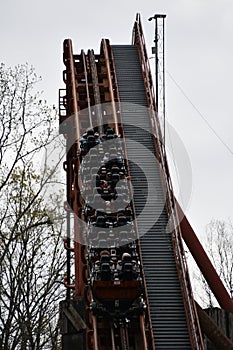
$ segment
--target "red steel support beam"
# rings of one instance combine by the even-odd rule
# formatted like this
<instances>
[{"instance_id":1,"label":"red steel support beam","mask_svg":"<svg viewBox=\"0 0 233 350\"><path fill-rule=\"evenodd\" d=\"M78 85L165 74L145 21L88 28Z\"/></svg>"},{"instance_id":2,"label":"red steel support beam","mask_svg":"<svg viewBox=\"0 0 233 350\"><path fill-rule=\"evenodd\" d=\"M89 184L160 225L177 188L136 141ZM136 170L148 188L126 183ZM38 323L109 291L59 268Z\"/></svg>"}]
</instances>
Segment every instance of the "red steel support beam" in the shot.
<instances>
[{"instance_id":1,"label":"red steel support beam","mask_svg":"<svg viewBox=\"0 0 233 350\"><path fill-rule=\"evenodd\" d=\"M233 313L233 302L218 275L201 244L190 224L183 212L183 211L178 202L176 201L177 210L180 221L180 225L183 239L188 247L201 271L209 285L217 300L220 306L225 310L229 312Z\"/></svg>"},{"instance_id":2,"label":"red steel support beam","mask_svg":"<svg viewBox=\"0 0 233 350\"><path fill-rule=\"evenodd\" d=\"M67 161L69 165L69 170L67 181L69 183L67 191L68 202L74 213L74 233L75 273L75 292L76 296L84 296L83 269L84 264L81 259L81 246L79 237L80 235L80 230L78 217L79 203L79 192L76 186L76 179L78 175L77 169L79 168L79 158L77 157L78 143L80 136L79 113L79 109L77 97L77 84L75 64L71 39L64 40L64 61L66 68L65 74L66 76L66 82L67 96L69 107L69 114L70 120L67 138Z\"/></svg>"}]
</instances>

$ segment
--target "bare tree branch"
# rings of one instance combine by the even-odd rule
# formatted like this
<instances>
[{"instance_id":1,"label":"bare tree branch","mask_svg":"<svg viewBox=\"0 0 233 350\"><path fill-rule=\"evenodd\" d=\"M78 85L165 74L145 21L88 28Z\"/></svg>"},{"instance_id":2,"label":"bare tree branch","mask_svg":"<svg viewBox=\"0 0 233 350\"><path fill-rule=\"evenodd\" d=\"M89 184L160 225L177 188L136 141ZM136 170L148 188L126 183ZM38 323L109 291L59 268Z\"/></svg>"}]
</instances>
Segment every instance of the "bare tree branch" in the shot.
<instances>
[{"instance_id":1,"label":"bare tree branch","mask_svg":"<svg viewBox=\"0 0 233 350\"><path fill-rule=\"evenodd\" d=\"M59 350L59 344L57 328L58 301L63 297L64 289L61 283L65 264L63 251L62 236L64 217L62 202L62 195L51 190L48 201L47 189L57 182L56 171L60 161L52 165L48 164L47 157L38 164L38 159L42 159L42 151L54 142L56 135L53 127L56 116L55 110L42 101L40 94L32 92L38 80L33 68L26 65L18 66L13 69L0 65L0 72L0 215L0 271L1 275L0 288L0 350Z\"/></svg>"},{"instance_id":2,"label":"bare tree branch","mask_svg":"<svg viewBox=\"0 0 233 350\"><path fill-rule=\"evenodd\" d=\"M214 220L207 226L206 233L206 238L203 243L203 245L208 255L221 279L226 288L229 292L229 294L233 296L232 294L233 270L233 228L232 223L220 220ZM210 288L205 280L201 274L200 271L196 270L194 275L196 283L195 288L197 291L197 295L202 301L202 305L205 307L214 307L218 304Z\"/></svg>"}]
</instances>

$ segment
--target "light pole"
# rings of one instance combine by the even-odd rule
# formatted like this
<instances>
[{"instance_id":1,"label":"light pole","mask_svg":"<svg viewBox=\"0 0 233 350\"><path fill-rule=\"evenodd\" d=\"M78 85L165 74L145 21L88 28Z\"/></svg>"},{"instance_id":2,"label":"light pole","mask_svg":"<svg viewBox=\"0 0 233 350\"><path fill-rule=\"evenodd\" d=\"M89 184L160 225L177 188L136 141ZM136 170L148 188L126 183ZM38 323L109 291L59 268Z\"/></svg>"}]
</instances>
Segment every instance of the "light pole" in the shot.
<instances>
[{"instance_id":1,"label":"light pole","mask_svg":"<svg viewBox=\"0 0 233 350\"><path fill-rule=\"evenodd\" d=\"M157 109L158 117L161 118L163 125L163 141L165 147L165 46L164 42L165 32L165 21L166 15L162 14L156 14L147 20L150 21L155 20L155 34L154 41L155 45L152 49L152 53L155 54L155 94Z\"/></svg>"}]
</instances>

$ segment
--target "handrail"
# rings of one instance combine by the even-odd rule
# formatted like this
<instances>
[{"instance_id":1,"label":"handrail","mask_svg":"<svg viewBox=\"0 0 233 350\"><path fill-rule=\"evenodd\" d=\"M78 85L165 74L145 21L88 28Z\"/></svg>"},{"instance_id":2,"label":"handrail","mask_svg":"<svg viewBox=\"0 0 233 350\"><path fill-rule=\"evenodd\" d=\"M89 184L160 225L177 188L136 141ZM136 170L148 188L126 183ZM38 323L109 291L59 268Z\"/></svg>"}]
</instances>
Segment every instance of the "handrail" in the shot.
<instances>
[{"instance_id":1,"label":"handrail","mask_svg":"<svg viewBox=\"0 0 233 350\"><path fill-rule=\"evenodd\" d=\"M67 238L63 240L64 246L64 247L67 251L74 252L74 248L69 246L68 239Z\"/></svg>"},{"instance_id":2,"label":"handrail","mask_svg":"<svg viewBox=\"0 0 233 350\"><path fill-rule=\"evenodd\" d=\"M176 252L177 264L178 272L181 271L182 279L178 273L180 279L181 285L184 295L185 304L184 304L187 315L188 325L192 335L191 341L193 347L199 346L200 350L204 348L200 327L192 294L191 285L188 274L188 270L181 238L180 228L178 224L176 208L174 205L173 191L166 156L165 146L161 144L162 137L159 120L158 121L157 109L155 105L155 97L153 88L151 75L148 57L146 51L146 46L139 14L137 14L133 32L133 44L137 46L142 67L142 71L151 115L151 122L152 130L158 142L154 146L157 154L157 146L159 150L158 159L160 160L162 169L162 182L164 186L164 195L168 194L168 199L166 203L168 211L173 222L174 248Z\"/></svg>"},{"instance_id":3,"label":"handrail","mask_svg":"<svg viewBox=\"0 0 233 350\"><path fill-rule=\"evenodd\" d=\"M67 276L65 276L64 279L64 284L67 289L71 289L75 290L75 285L74 284L72 285L67 282Z\"/></svg>"}]
</instances>

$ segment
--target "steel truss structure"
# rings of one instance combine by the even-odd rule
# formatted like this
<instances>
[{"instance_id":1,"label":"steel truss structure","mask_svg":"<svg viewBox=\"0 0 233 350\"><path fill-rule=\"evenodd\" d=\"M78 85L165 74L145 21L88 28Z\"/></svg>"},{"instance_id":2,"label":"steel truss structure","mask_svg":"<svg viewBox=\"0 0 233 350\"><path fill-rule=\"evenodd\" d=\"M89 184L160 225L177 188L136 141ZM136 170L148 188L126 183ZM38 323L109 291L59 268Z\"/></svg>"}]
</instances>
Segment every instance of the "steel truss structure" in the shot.
<instances>
[{"instance_id":1,"label":"steel truss structure","mask_svg":"<svg viewBox=\"0 0 233 350\"><path fill-rule=\"evenodd\" d=\"M66 299L60 305L60 325L63 349L111 350L204 349L202 334L206 334L218 349L233 349L233 344L194 301L183 245L184 240L215 295L221 307L229 312L233 312L233 303L202 247L181 208L174 197L161 128L157 112L157 105L140 17L138 14L133 28L132 45L111 45L108 39L102 39L99 55L90 50L86 53L74 54L71 39L65 40L63 57L65 66L63 77L66 88L59 90L59 116L60 131L66 138L66 159L64 166L67 182L67 199L65 206L67 213L67 237L64 242L67 256L67 270L65 280L67 291ZM98 210L93 210L84 194L87 189L89 178L95 180L106 164L96 161L102 152L103 157L109 130L113 131L115 139L120 143L117 149L122 155L122 174L129 180L127 190L131 199L128 206L130 226L134 236L122 243L122 237L114 235L113 224L102 226L111 233L104 239L108 246L101 247L100 231L96 234L98 239L91 235L101 215L104 220L119 220L118 213L98 215ZM141 170L134 164L137 159L144 165L157 192L152 199L148 212L153 219L157 214L157 219L145 234L141 235L150 218L141 218L140 214L145 206L145 194L149 195L147 179ZM119 263L119 255L123 252L133 256L134 264L131 259L128 264L129 270L122 275L123 267L123 258ZM89 142L81 143L88 130L92 130L90 136L98 138L98 145L87 146ZM149 160L143 150L148 150L156 158L154 163ZM141 144L141 148L132 147L130 140ZM105 263L101 264L101 249L105 254ZM94 163L86 162L91 157L96 158ZM163 203L162 209L157 209L157 203ZM108 202L114 203L114 194ZM84 176L80 183L80 172ZM158 85L155 93L158 98ZM91 223L95 215L95 224ZM97 148L97 153L91 150ZM158 216L156 210L161 210Z\"/></svg>"}]
</instances>

